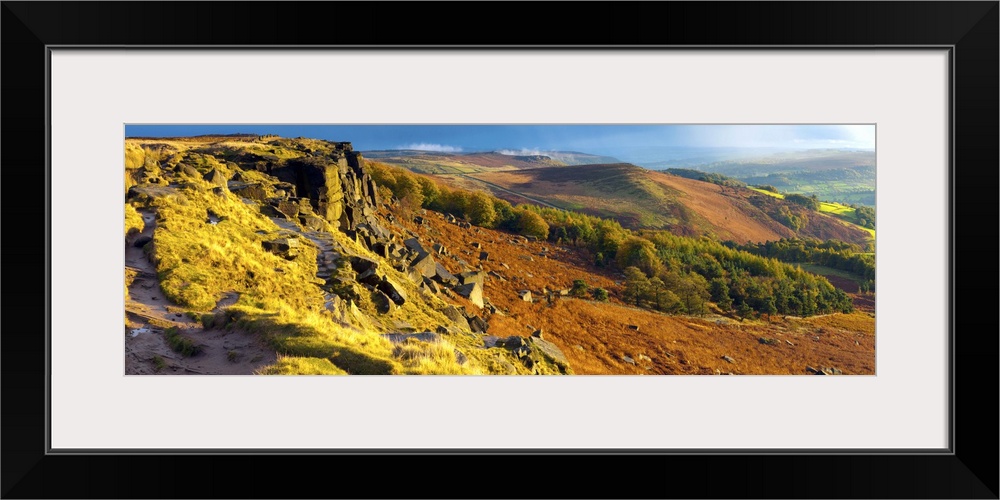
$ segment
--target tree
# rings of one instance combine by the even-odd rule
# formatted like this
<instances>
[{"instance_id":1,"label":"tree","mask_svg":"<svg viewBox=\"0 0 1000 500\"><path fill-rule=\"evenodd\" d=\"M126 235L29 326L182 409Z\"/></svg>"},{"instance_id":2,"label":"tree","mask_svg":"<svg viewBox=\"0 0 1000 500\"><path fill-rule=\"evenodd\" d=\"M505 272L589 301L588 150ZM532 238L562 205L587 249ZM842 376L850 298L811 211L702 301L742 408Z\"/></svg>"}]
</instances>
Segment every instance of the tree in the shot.
<instances>
[{"instance_id":1,"label":"tree","mask_svg":"<svg viewBox=\"0 0 1000 500\"><path fill-rule=\"evenodd\" d=\"M609 295L606 289L597 287L599 288L594 288L590 291L593 298L598 301L605 302L609 300Z\"/></svg>"},{"instance_id":2,"label":"tree","mask_svg":"<svg viewBox=\"0 0 1000 500\"><path fill-rule=\"evenodd\" d=\"M493 207L495 215L495 220L494 225L496 228L510 231L516 231L516 217L513 206L508 201L498 198L493 198Z\"/></svg>"},{"instance_id":3,"label":"tree","mask_svg":"<svg viewBox=\"0 0 1000 500\"><path fill-rule=\"evenodd\" d=\"M489 195L481 191L476 191L470 196L467 215L471 222L475 225L488 228L493 227L496 217L493 201Z\"/></svg>"},{"instance_id":4,"label":"tree","mask_svg":"<svg viewBox=\"0 0 1000 500\"><path fill-rule=\"evenodd\" d=\"M422 206L424 198L423 192L420 183L411 175L407 174L398 176L396 180L396 186L394 192L396 196L400 201L404 209L412 211Z\"/></svg>"},{"instance_id":5,"label":"tree","mask_svg":"<svg viewBox=\"0 0 1000 500\"><path fill-rule=\"evenodd\" d=\"M769 322L771 319L772 315L777 313L777 308L775 303L775 299L773 296L769 296L765 302L763 311L767 316Z\"/></svg>"},{"instance_id":6,"label":"tree","mask_svg":"<svg viewBox=\"0 0 1000 500\"><path fill-rule=\"evenodd\" d=\"M752 314L752 309L747 302L743 301L745 302L741 302L737 308L737 313L742 322L746 318Z\"/></svg>"},{"instance_id":7,"label":"tree","mask_svg":"<svg viewBox=\"0 0 1000 500\"><path fill-rule=\"evenodd\" d=\"M647 276L655 276L662 268L662 263L656 253L656 248L654 243L644 238L633 236L628 236L619 246L616 256L616 260L620 268L624 268L634 266L645 272Z\"/></svg>"},{"instance_id":8,"label":"tree","mask_svg":"<svg viewBox=\"0 0 1000 500\"><path fill-rule=\"evenodd\" d=\"M535 236L541 239L547 239L549 230L549 226L539 214L525 208L519 208L517 211L517 221L518 232L525 236Z\"/></svg>"},{"instance_id":9,"label":"tree","mask_svg":"<svg viewBox=\"0 0 1000 500\"><path fill-rule=\"evenodd\" d=\"M421 190L424 198L423 202L423 206L429 206L435 203L440 193L440 189L434 181L426 177L421 176L416 178L421 186Z\"/></svg>"},{"instance_id":10,"label":"tree","mask_svg":"<svg viewBox=\"0 0 1000 500\"><path fill-rule=\"evenodd\" d=\"M572 287L569 293L572 297L582 298L586 296L588 292L588 287L585 281L581 279L576 279L578 280L574 280Z\"/></svg>"},{"instance_id":11,"label":"tree","mask_svg":"<svg viewBox=\"0 0 1000 500\"><path fill-rule=\"evenodd\" d=\"M626 284L624 292L624 296L626 300L631 301L637 306L641 306L642 299L647 296L648 291L650 287L649 281L645 273L636 267L632 266L625 269L626 280Z\"/></svg>"}]
</instances>

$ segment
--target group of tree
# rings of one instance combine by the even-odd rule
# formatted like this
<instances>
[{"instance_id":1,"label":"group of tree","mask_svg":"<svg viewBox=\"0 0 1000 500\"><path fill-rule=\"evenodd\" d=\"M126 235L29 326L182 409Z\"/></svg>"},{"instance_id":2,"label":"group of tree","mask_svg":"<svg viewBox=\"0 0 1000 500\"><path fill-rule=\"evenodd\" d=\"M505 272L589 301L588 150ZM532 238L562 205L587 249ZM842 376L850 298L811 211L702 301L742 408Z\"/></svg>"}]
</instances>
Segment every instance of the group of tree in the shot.
<instances>
[{"instance_id":1,"label":"group of tree","mask_svg":"<svg viewBox=\"0 0 1000 500\"><path fill-rule=\"evenodd\" d=\"M626 280L623 299L630 304L669 313L706 314L710 300L724 310L733 310L742 317L751 315L790 314L800 316L852 310L851 300L844 292L835 288L826 280L783 262L790 256L781 252L792 240L782 240L782 245L741 247L732 243L724 244L706 237L698 238L678 236L666 231L629 231L613 220L562 210L523 204L514 206L485 192L453 189L400 168L376 162L369 162L371 172L377 183L388 188L405 207L423 207L460 217L478 226L498 229L589 249L596 265L614 267L624 272ZM849 265L833 263L838 258L851 259L846 250L809 243L799 248L823 265ZM607 298L607 290L590 288L575 282L570 294L582 297L588 294L599 300ZM807 259L796 262L814 262Z\"/></svg>"},{"instance_id":2,"label":"group of tree","mask_svg":"<svg viewBox=\"0 0 1000 500\"><path fill-rule=\"evenodd\" d=\"M693 179L729 187L747 187L746 183L737 179L726 176L722 174L716 173L703 172L698 170L681 168L670 168L665 171L676 176Z\"/></svg>"},{"instance_id":3,"label":"group of tree","mask_svg":"<svg viewBox=\"0 0 1000 500\"><path fill-rule=\"evenodd\" d=\"M414 174L404 169L378 162L368 161L367 166L377 185L389 189L405 210L414 210L421 207L453 215L480 227L500 229L527 236L534 236L541 239L548 238L550 230L544 218L536 211L531 210L529 205L512 206L509 202L495 197L486 192L454 189L438 184L433 180L425 176Z\"/></svg>"},{"instance_id":4,"label":"group of tree","mask_svg":"<svg viewBox=\"0 0 1000 500\"><path fill-rule=\"evenodd\" d=\"M866 228L875 229L875 212L874 208L862 205L858 206L855 206L856 223L861 226Z\"/></svg>"},{"instance_id":5,"label":"group of tree","mask_svg":"<svg viewBox=\"0 0 1000 500\"><path fill-rule=\"evenodd\" d=\"M762 243L754 243L743 245L727 244L732 248L746 251L750 253L790 263L809 263L828 267L856 274L865 281L874 281L876 275L874 254L865 252L860 246L850 243L832 240L823 242L812 240L790 239L783 239L776 241L770 241Z\"/></svg>"}]
</instances>

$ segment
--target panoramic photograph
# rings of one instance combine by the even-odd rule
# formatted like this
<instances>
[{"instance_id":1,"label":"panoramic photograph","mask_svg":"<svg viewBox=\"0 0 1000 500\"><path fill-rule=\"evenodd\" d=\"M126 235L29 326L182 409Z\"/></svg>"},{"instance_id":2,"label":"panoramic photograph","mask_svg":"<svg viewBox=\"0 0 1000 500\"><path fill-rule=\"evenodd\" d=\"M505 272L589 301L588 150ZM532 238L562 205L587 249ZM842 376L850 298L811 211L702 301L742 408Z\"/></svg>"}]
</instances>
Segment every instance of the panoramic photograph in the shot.
<instances>
[{"instance_id":1,"label":"panoramic photograph","mask_svg":"<svg viewBox=\"0 0 1000 500\"><path fill-rule=\"evenodd\" d=\"M875 125L268 125L143 125L124 126L124 368L127 375L870 375L876 372L875 300L876 156Z\"/></svg>"}]
</instances>

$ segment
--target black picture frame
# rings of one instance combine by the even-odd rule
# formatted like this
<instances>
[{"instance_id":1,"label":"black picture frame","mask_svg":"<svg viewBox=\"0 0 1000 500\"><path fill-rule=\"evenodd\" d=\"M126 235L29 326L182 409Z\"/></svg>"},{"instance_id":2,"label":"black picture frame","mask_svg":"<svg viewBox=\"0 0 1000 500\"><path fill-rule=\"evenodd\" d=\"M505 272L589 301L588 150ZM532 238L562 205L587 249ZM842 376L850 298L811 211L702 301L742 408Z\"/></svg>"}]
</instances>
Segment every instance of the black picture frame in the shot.
<instances>
[{"instance_id":1,"label":"black picture frame","mask_svg":"<svg viewBox=\"0 0 1000 500\"><path fill-rule=\"evenodd\" d=\"M553 8L572 11L577 22L547 18L535 4L465 4L272 2L2 2L3 143L0 160L4 168L7 245L2 246L4 260L29 274L8 279L2 337L2 494L3 498L380 497L521 497L890 498L998 498L997 392L996 277L998 146L998 26L1000 3L992 2L557 3ZM399 454L319 455L230 453L55 455L47 453L47 270L49 205L45 203L47 176L47 64L49 47L303 47L406 45L441 46L585 46L609 48L608 43L636 47L846 47L857 48L950 46L952 77L952 295L952 445L948 453L922 454L699 453L658 455L612 454ZM357 480L359 471L374 470L383 471L387 480L375 484ZM562 477L549 469L553 463L571 467L573 477ZM329 478L308 475L316 467L332 471Z\"/></svg>"}]
</instances>

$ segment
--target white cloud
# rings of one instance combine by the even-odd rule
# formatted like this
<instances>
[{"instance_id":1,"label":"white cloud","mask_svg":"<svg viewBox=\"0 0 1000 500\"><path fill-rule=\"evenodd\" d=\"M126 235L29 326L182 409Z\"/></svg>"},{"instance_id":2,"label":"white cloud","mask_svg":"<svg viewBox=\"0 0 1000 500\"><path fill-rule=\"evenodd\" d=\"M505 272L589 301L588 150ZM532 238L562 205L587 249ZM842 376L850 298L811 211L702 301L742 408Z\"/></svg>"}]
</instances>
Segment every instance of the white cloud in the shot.
<instances>
[{"instance_id":1,"label":"white cloud","mask_svg":"<svg viewBox=\"0 0 1000 500\"><path fill-rule=\"evenodd\" d=\"M525 156L550 155L550 152L542 151L538 149L531 149L523 148L519 150L503 149L496 152L503 155L516 156Z\"/></svg>"},{"instance_id":2,"label":"white cloud","mask_svg":"<svg viewBox=\"0 0 1000 500\"><path fill-rule=\"evenodd\" d=\"M461 147L429 143L413 143L408 145L402 146L398 149L405 149L425 151L449 153L461 152L462 148Z\"/></svg>"}]
</instances>

